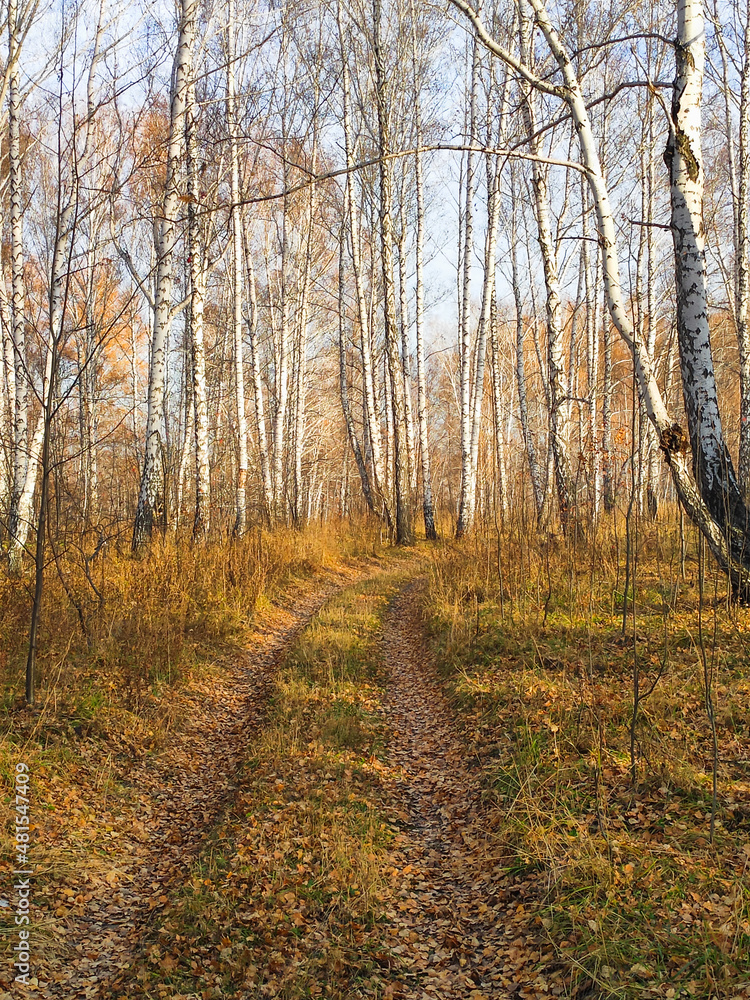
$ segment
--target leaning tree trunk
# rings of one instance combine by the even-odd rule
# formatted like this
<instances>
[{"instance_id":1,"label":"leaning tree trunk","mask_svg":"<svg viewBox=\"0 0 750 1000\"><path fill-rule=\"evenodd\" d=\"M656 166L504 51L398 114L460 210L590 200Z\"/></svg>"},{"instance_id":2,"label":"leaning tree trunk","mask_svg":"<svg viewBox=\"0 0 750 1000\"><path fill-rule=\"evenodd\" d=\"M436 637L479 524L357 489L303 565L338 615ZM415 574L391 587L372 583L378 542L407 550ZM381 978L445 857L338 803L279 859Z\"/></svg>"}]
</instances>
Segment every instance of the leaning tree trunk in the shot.
<instances>
[{"instance_id":1,"label":"leaning tree trunk","mask_svg":"<svg viewBox=\"0 0 750 1000\"><path fill-rule=\"evenodd\" d=\"M750 599L750 548L747 544L748 516L722 433L710 345L705 282L704 239L701 214L703 186L700 140L700 111L705 43L701 0L678 0L677 69L674 86L670 140L665 155L670 170L673 238L675 246L679 341L688 433L671 421L655 377L652 362L641 333L632 327L621 285L615 222L584 97L572 61L548 15L543 0L529 0L542 33L564 79L562 88L539 78L488 34L477 13L463 0L451 0L473 23L481 42L537 88L557 97L568 105L578 138L581 156L597 213L607 304L614 325L632 354L636 378L649 416L656 429L682 506L703 534L714 555L743 599ZM692 473L685 455L692 448Z\"/></svg>"},{"instance_id":2,"label":"leaning tree trunk","mask_svg":"<svg viewBox=\"0 0 750 1000\"><path fill-rule=\"evenodd\" d=\"M711 349L706 287L705 241L703 223L703 167L701 145L701 102L704 62L704 38L702 4L699 0L681 0L678 9L678 34L670 136L665 156L670 176L671 226L675 252L675 269L677 296L677 326L684 400L693 459L693 471L703 500L715 525L727 543L732 556L745 571L750 567L750 554L747 550L748 513L723 435Z\"/></svg>"},{"instance_id":3,"label":"leaning tree trunk","mask_svg":"<svg viewBox=\"0 0 750 1000\"><path fill-rule=\"evenodd\" d=\"M747 543L748 516L722 432L709 335L702 213L703 179L700 139L700 116L705 44L701 0L678 0L678 33L670 140L664 157L669 165L678 308L677 317L684 401L688 420L688 436L669 416L653 372L652 362L641 334L632 328L621 287L614 220L582 92L572 62L551 23L542 0L529 0L566 84L559 94L568 103L578 134L582 157L597 211L608 307L615 327L631 351L640 390L669 466L680 501L736 588L746 599L749 595L750 553ZM685 454L692 449L692 474Z\"/></svg>"}]
</instances>

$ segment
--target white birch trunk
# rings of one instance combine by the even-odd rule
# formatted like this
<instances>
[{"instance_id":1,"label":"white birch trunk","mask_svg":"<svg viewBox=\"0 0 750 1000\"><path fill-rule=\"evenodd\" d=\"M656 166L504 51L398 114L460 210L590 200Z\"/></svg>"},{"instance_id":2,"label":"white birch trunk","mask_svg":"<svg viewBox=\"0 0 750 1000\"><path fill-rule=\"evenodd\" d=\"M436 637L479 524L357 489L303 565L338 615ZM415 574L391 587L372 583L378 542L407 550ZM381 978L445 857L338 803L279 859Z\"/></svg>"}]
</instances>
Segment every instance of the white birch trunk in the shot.
<instances>
[{"instance_id":1,"label":"white birch trunk","mask_svg":"<svg viewBox=\"0 0 750 1000\"><path fill-rule=\"evenodd\" d=\"M489 194L488 199L488 227L485 237L484 276L481 309L478 326L472 395L470 442L470 472L468 488L467 507L469 523L473 522L476 504L479 446L482 412L487 339L491 324L491 314L494 297L497 245L500 211L500 169L490 169L490 158L488 157L487 185Z\"/></svg>"},{"instance_id":2,"label":"white birch trunk","mask_svg":"<svg viewBox=\"0 0 750 1000\"><path fill-rule=\"evenodd\" d=\"M746 8L740 86L740 105L738 155L739 161L737 193L735 212L736 283L735 314L740 362L740 436L738 469L739 483L746 501L750 498L750 331L748 298L750 294L750 236L748 232L748 198L750 194L750 9ZM731 132L731 120L727 120L728 131Z\"/></svg>"},{"instance_id":3,"label":"white birch trunk","mask_svg":"<svg viewBox=\"0 0 750 1000\"><path fill-rule=\"evenodd\" d=\"M207 404L204 314L206 279L205 254L199 217L200 185L197 157L197 127L194 88L191 83L189 91L190 107L186 110L187 140L187 164L190 199L188 225L190 288L189 321L195 454L195 502L192 531L194 540L199 542L208 534L210 527L210 480L208 408Z\"/></svg>"},{"instance_id":4,"label":"white birch trunk","mask_svg":"<svg viewBox=\"0 0 750 1000\"><path fill-rule=\"evenodd\" d=\"M409 458L406 437L406 405L397 330L393 260L392 181L390 162L387 158L390 151L388 109L385 89L386 85L385 64L380 36L381 24L380 0L373 0L373 17L374 25L373 40L378 128L380 193L380 230L386 352L388 367L388 378L392 394L394 431L394 478L396 537L397 544L408 545L413 543L412 519L408 501L409 483Z\"/></svg>"},{"instance_id":5,"label":"white birch trunk","mask_svg":"<svg viewBox=\"0 0 750 1000\"><path fill-rule=\"evenodd\" d=\"M543 0L528 0L563 77L563 89L538 79L490 37L475 12L462 0L452 0L471 20L485 45L540 89L553 93L568 104L577 132L581 155L597 213L607 304L614 325L631 352L640 390L668 463L679 498L689 516L699 527L715 556L744 598L750 597L748 583L747 513L724 441L719 416L706 310L704 243L702 223L702 169L700 143L700 105L705 46L701 0L678 0L677 66L672 107L672 132L665 159L669 160L672 204L672 230L675 249L681 365L690 444L693 449L693 479L686 458L689 440L680 426L671 422L657 384L646 344L630 322L621 286L614 219L583 95L571 60L549 18Z\"/></svg>"},{"instance_id":6,"label":"white birch trunk","mask_svg":"<svg viewBox=\"0 0 750 1000\"><path fill-rule=\"evenodd\" d=\"M505 472L505 443L503 427L503 408L501 367L502 363L498 334L498 323L496 294L493 288L492 304L490 319L490 343L491 373L493 396L495 451L497 475L497 494L498 504L502 519L506 517L508 510L507 486Z\"/></svg>"},{"instance_id":7,"label":"white birch trunk","mask_svg":"<svg viewBox=\"0 0 750 1000\"><path fill-rule=\"evenodd\" d=\"M290 224L288 199L285 195L283 208L281 255L281 297L280 310L281 314L276 347L275 367L276 381L276 404L273 427L273 498L274 520L285 520L284 483L284 462L285 426L287 414L289 384L289 349L290 281L288 272L290 252L289 243L289 228ZM288 170L285 164L284 173L284 187L288 189Z\"/></svg>"},{"instance_id":8,"label":"white birch trunk","mask_svg":"<svg viewBox=\"0 0 750 1000\"><path fill-rule=\"evenodd\" d=\"M339 251L339 285L338 308L339 346L339 374L340 396L349 442L357 467L364 497L370 509L375 511L375 502L372 491L367 468L358 437L349 399L349 384L347 368L347 356L345 338L346 304L345 299L344 256L345 238L342 230Z\"/></svg>"},{"instance_id":9,"label":"white birch trunk","mask_svg":"<svg viewBox=\"0 0 750 1000\"><path fill-rule=\"evenodd\" d=\"M511 194L513 201L511 212L511 280L515 307L516 329L516 378L519 403L519 415L526 454L528 461L537 520L537 524L541 523L544 507L544 491L541 472L529 420L525 365L525 333L523 313L523 302L518 271L517 250L517 186L513 182Z\"/></svg>"},{"instance_id":10,"label":"white birch trunk","mask_svg":"<svg viewBox=\"0 0 750 1000\"><path fill-rule=\"evenodd\" d=\"M594 521L598 520L601 508L601 467L597 425L598 404L599 348L597 323L598 313L596 275L592 281L590 258L588 246L589 236L587 191L582 180L581 190L582 198L582 224L581 265L584 281L586 340L587 402L588 400L587 431L591 488L591 516Z\"/></svg>"},{"instance_id":11,"label":"white birch trunk","mask_svg":"<svg viewBox=\"0 0 750 1000\"><path fill-rule=\"evenodd\" d=\"M242 230L240 212L239 159L235 72L235 44L236 22L234 0L229 0L228 9L227 44L226 113L230 142L231 227L232 319L234 370L235 404L238 442L238 464L235 497L235 515L234 532L237 537L245 535L247 524L247 503L248 437L246 416L242 308L243 280L242 257Z\"/></svg>"},{"instance_id":12,"label":"white birch trunk","mask_svg":"<svg viewBox=\"0 0 750 1000\"><path fill-rule=\"evenodd\" d=\"M456 537L461 538L471 527L473 512L471 508L471 435L471 366L472 346L471 313L471 268L473 257L473 203L475 195L475 157L474 148L477 142L477 114L479 71L479 41L475 38L472 47L472 57L469 102L469 147L466 160L466 183L464 216L463 273L459 330L461 474Z\"/></svg>"},{"instance_id":13,"label":"white birch trunk","mask_svg":"<svg viewBox=\"0 0 750 1000\"><path fill-rule=\"evenodd\" d=\"M558 274L557 255L550 221L547 167L535 158L532 162L532 182L538 242L542 258L546 297L547 343L547 359L549 394L549 427L560 518L563 531L567 532L571 515L571 476L569 454L568 398L569 394L565 369L561 297ZM527 81L521 81L522 107L529 147L534 157L541 157L543 152L538 139L533 90ZM521 57L530 66L532 31L530 19L524 15L525 0L519 0Z\"/></svg>"},{"instance_id":14,"label":"white birch trunk","mask_svg":"<svg viewBox=\"0 0 750 1000\"><path fill-rule=\"evenodd\" d=\"M14 375L12 380L14 413L12 486L8 529L11 540L21 530L19 505L26 481L30 449L28 419L29 374L27 368L25 328L24 240L23 231L23 181L21 167L20 125L21 99L19 64L20 54L20 26L17 0L9 0L8 11L9 52L8 57L8 161L10 200L12 349Z\"/></svg>"},{"instance_id":15,"label":"white birch trunk","mask_svg":"<svg viewBox=\"0 0 750 1000\"><path fill-rule=\"evenodd\" d=\"M433 541L437 538L432 490L428 428L428 409L426 383L424 332L424 272L423 261L425 204L424 200L423 145L420 91L417 75L417 50L413 3L412 6L412 58L414 70L415 129L416 133L415 180L417 205L415 262L416 272L416 319L417 410L423 493L423 514L426 538Z\"/></svg>"},{"instance_id":16,"label":"white birch trunk","mask_svg":"<svg viewBox=\"0 0 750 1000\"><path fill-rule=\"evenodd\" d=\"M397 244L399 261L399 295L401 327L401 357L406 415L406 436L409 470L409 484L412 491L416 491L417 485L417 470L411 384L409 341L409 321L407 275L406 226L404 221L399 240Z\"/></svg>"},{"instance_id":17,"label":"white birch trunk","mask_svg":"<svg viewBox=\"0 0 750 1000\"><path fill-rule=\"evenodd\" d=\"M246 221L244 231L245 262L249 297L249 305L247 321L248 340L253 388L258 452L261 471L263 505L265 518L270 523L273 510L273 487L269 457L263 389L258 352L257 335L257 296L255 274L252 257L252 247Z\"/></svg>"},{"instance_id":18,"label":"white birch trunk","mask_svg":"<svg viewBox=\"0 0 750 1000\"><path fill-rule=\"evenodd\" d=\"M10 575L18 576L21 571L23 554L32 525L33 513L33 501L45 429L44 410L38 416L25 456L25 473L17 503L13 532L9 537L8 548L8 563Z\"/></svg>"},{"instance_id":19,"label":"white birch trunk","mask_svg":"<svg viewBox=\"0 0 750 1000\"><path fill-rule=\"evenodd\" d=\"M677 293L677 324L684 400L693 457L693 469L701 494L716 527L724 536L734 556L743 563L748 563L745 540L748 515L723 436L711 349L706 289L705 240L703 225L703 167L701 145L701 104L705 45L702 4L699 0L681 0L678 6L678 38L676 46L676 69L672 105L672 128L665 158L670 172L671 226L674 244Z\"/></svg>"},{"instance_id":20,"label":"white birch trunk","mask_svg":"<svg viewBox=\"0 0 750 1000\"><path fill-rule=\"evenodd\" d=\"M149 377L148 406L143 468L133 535L133 551L140 551L150 538L154 525L164 514L162 436L165 418L165 380L167 360L166 350L172 310L172 279L173 257L176 239L175 220L178 202L180 161L184 145L186 104L192 69L197 0L181 0L180 27L174 63L167 156L167 172L161 218L155 227L157 257Z\"/></svg>"},{"instance_id":21,"label":"white birch trunk","mask_svg":"<svg viewBox=\"0 0 750 1000\"><path fill-rule=\"evenodd\" d=\"M359 327L363 370L363 390L366 421L366 437L372 454L373 476L372 476L374 492L379 493L386 510L386 516L390 521L390 512L386 500L388 493L383 462L383 450L380 419L375 392L375 368L372 356L370 326L364 285L361 255L360 217L355 193L353 168L355 147L351 109L351 90L347 48L345 44L340 4L337 4L337 16L342 63L343 121L347 175L345 194L351 241L351 251Z\"/></svg>"}]
</instances>

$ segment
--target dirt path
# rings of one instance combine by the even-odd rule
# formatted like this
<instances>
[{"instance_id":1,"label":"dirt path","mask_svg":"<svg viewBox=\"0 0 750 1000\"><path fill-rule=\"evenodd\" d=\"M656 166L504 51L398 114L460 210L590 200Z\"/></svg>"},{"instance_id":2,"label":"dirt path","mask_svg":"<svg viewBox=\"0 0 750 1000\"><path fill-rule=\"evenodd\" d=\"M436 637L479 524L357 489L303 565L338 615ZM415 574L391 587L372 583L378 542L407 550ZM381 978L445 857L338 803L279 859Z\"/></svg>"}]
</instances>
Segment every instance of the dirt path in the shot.
<instances>
[{"instance_id":1,"label":"dirt path","mask_svg":"<svg viewBox=\"0 0 750 1000\"><path fill-rule=\"evenodd\" d=\"M124 778L131 790L125 810L101 808L93 819L95 826L106 829L109 843L105 857L97 850L87 874L76 874L77 884L71 884L44 922L49 945L38 955L37 974L40 985L35 996L67 999L118 996L118 976L130 965L152 917L168 901L170 890L182 881L227 798L234 790L234 777L242 761L248 739L262 723L268 692L276 667L295 638L333 594L367 573L350 571L333 574L314 593L302 595L286 606L277 606L264 616L245 655L228 662L221 676L180 693L180 715L190 722L172 735L163 750L134 762Z\"/></svg>"},{"instance_id":2,"label":"dirt path","mask_svg":"<svg viewBox=\"0 0 750 1000\"><path fill-rule=\"evenodd\" d=\"M419 603L421 581L411 582L395 599L385 620L384 651L390 676L387 712L394 732L391 756L399 774L393 791L401 809L402 833L397 839L390 878L398 885L398 904L390 913L389 946L402 963L390 995L408 998L467 998L548 997L563 994L561 973L551 968L552 954L546 947L543 930L527 915L523 884L508 877L502 868L498 835L491 830L492 818L482 804L478 770L441 691L423 645Z\"/></svg>"}]
</instances>

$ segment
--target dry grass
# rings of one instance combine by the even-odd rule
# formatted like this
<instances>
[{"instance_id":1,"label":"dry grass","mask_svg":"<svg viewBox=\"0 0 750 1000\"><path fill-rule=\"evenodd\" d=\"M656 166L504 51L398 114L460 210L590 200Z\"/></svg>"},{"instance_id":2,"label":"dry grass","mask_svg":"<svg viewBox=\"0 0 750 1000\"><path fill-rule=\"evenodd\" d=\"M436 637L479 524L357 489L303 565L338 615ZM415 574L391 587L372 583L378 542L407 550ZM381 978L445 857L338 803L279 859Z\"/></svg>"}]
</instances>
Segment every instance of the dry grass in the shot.
<instances>
[{"instance_id":1,"label":"dry grass","mask_svg":"<svg viewBox=\"0 0 750 1000\"><path fill-rule=\"evenodd\" d=\"M383 956L379 922L388 890L382 866L393 833L381 798L382 755L387 734L381 705L385 681L379 647L382 615L398 578L398 570L345 590L326 605L298 640L276 677L269 723L248 748L248 757L236 794L195 867L193 877L161 917L143 962L131 972L141 996L179 993L293 998L322 997L381 996L378 969Z\"/></svg>"},{"instance_id":2,"label":"dry grass","mask_svg":"<svg viewBox=\"0 0 750 1000\"><path fill-rule=\"evenodd\" d=\"M750 996L747 958L750 947L750 673L747 652L750 611L727 605L723 581L707 566L703 603L699 602L694 538L688 553L687 580L681 580L677 531L663 522L640 532L636 575L623 635L624 525L610 522L594 541L576 543L507 534L497 539L476 538L463 546L445 545L434 553L428 602L433 647L444 670L446 683L483 758L488 797L495 803L497 839L509 870L536 880L538 913L559 953L598 996ZM718 737L718 795L713 842L711 836L713 739L705 708L704 653L712 681ZM654 690L641 704L634 732L635 782L630 768L634 661L638 664L641 692Z\"/></svg>"},{"instance_id":3,"label":"dry grass","mask_svg":"<svg viewBox=\"0 0 750 1000\"><path fill-rule=\"evenodd\" d=\"M234 655L271 599L317 588L321 570L336 568L372 551L374 537L365 525L352 530L255 532L240 542L193 547L188 540L171 537L155 542L148 556L139 560L114 550L101 555L87 567L98 595L92 588L75 553L59 551L62 580L52 565L48 571L39 649L40 676L38 706L30 713L21 696L30 600L29 581L0 577L0 682L5 707L0 734L0 771L3 781L8 816L16 761L26 761L33 775L33 858L40 885L73 884L77 871L96 875L99 855L108 850L110 833L94 817L118 813L133 793L121 780L128 764L164 746L191 701L181 696L202 674L208 678L224 658ZM13 869L9 826L3 825L1 869ZM42 912L33 933L41 938L46 934Z\"/></svg>"},{"instance_id":4,"label":"dry grass","mask_svg":"<svg viewBox=\"0 0 750 1000\"><path fill-rule=\"evenodd\" d=\"M38 662L40 723L36 733L58 725L70 727L79 734L96 728L103 713L115 708L146 716L157 713L161 692L180 682L194 665L243 640L260 604L289 586L299 585L320 569L372 550L375 538L366 526L342 531L332 526L300 533L285 529L268 532L257 529L240 541L194 547L189 539L172 536L156 540L146 557L138 559L114 549L87 563L78 546L60 547L58 562L48 568L40 633ZM11 718L21 709L30 601L30 581L4 577L0 577L0 691Z\"/></svg>"}]
</instances>

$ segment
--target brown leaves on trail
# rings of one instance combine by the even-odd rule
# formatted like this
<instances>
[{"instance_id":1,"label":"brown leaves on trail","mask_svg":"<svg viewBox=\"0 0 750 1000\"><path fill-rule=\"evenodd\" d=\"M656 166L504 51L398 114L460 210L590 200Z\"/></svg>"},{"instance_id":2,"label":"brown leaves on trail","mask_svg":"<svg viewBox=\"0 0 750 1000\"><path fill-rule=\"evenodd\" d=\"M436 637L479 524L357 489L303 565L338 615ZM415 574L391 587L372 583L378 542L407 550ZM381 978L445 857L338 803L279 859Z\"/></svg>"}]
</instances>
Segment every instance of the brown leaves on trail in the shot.
<instances>
[{"instance_id":1,"label":"brown leaves on trail","mask_svg":"<svg viewBox=\"0 0 750 1000\"><path fill-rule=\"evenodd\" d=\"M373 754L383 739L382 693L376 676L379 666L372 657L379 622L373 612L384 600L379 594L351 610L350 628L343 630L335 602L299 642L277 678L267 726L248 747L251 756L238 778L238 787L184 885L165 910L158 914L148 947L122 987L122 995L163 985L176 995L217 996L226 992L255 997L349 996L350 987L372 996L378 988L378 918L388 891L382 872L382 854L394 834L379 805L383 766Z\"/></svg>"},{"instance_id":2,"label":"brown leaves on trail","mask_svg":"<svg viewBox=\"0 0 750 1000\"><path fill-rule=\"evenodd\" d=\"M389 878L395 889L384 934L391 953L399 958L402 972L390 995L395 997L486 998L561 996L567 983L547 943L543 927L528 903L535 903L533 883L508 877L482 798L481 778L430 666L421 634L419 585L413 584L395 600L386 622L384 647L391 678L386 712L395 732L390 746L391 760L398 770L391 785L392 795L403 802L408 820L395 842Z\"/></svg>"}]
</instances>

